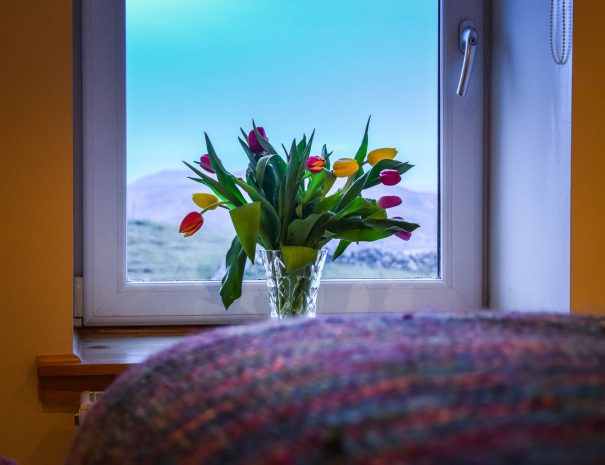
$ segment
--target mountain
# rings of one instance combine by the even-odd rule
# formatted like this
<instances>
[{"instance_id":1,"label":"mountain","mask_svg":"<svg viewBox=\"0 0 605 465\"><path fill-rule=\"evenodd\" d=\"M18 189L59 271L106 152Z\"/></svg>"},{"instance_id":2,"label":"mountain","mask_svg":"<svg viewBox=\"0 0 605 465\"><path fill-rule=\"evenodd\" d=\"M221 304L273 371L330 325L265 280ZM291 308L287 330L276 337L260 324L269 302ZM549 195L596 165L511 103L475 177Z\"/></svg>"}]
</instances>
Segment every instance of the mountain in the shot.
<instances>
[{"instance_id":1,"label":"mountain","mask_svg":"<svg viewBox=\"0 0 605 465\"><path fill-rule=\"evenodd\" d=\"M196 192L209 192L208 188L187 178L192 174L184 169L158 172L139 179L128 185L127 194L127 220L149 221L171 225L177 230L183 217L189 212L197 208L191 200L191 195ZM369 247L375 248L379 246L385 249L404 248L407 253L422 251L436 251L438 219L437 198L436 194L415 192L404 188L400 185L390 186L379 185L363 192L365 197L378 198L384 195L399 195L403 200L403 204L388 211L390 216L401 216L407 220L421 225L409 242L405 243L397 238L393 237L371 244L361 242L358 246L352 245L349 250L362 250ZM209 232L227 234L230 238L234 233L227 210L218 209L206 213L203 229Z\"/></svg>"}]
</instances>

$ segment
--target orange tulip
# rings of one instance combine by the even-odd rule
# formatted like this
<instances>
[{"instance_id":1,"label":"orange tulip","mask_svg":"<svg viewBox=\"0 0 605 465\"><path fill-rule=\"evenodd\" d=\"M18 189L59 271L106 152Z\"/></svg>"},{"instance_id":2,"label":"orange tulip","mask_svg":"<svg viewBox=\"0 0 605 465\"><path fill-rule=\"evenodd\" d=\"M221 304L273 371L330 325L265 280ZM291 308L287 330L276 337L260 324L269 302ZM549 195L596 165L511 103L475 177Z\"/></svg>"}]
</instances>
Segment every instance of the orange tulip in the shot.
<instances>
[{"instance_id":1,"label":"orange tulip","mask_svg":"<svg viewBox=\"0 0 605 465\"><path fill-rule=\"evenodd\" d=\"M204 220L202 216L199 212L189 212L182 221L180 226L179 233L183 233L184 237L188 237L192 235L196 232L202 227Z\"/></svg>"}]
</instances>

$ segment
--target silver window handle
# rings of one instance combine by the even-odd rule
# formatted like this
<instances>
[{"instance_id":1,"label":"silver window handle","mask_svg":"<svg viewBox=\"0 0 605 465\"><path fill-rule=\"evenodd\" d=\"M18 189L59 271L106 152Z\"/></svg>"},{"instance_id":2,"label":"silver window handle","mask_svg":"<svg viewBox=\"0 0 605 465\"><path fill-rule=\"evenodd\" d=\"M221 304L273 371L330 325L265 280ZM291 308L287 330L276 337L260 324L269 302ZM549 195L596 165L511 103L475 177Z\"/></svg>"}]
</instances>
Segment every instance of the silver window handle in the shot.
<instances>
[{"instance_id":1,"label":"silver window handle","mask_svg":"<svg viewBox=\"0 0 605 465\"><path fill-rule=\"evenodd\" d=\"M465 20L460 25L460 32L459 47L464 56L460 77L457 89L457 94L463 97L467 94L476 56L478 45L478 33L474 23L469 20Z\"/></svg>"}]
</instances>

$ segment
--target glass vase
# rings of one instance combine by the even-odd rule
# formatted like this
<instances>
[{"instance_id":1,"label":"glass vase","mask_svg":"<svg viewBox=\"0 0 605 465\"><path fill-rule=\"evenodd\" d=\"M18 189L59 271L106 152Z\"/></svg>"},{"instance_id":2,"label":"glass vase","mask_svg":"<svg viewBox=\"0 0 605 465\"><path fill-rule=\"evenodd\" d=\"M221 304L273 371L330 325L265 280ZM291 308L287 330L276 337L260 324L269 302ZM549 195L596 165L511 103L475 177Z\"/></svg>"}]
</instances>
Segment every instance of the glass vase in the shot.
<instances>
[{"instance_id":1,"label":"glass vase","mask_svg":"<svg viewBox=\"0 0 605 465\"><path fill-rule=\"evenodd\" d=\"M265 269L270 298L271 317L279 319L301 316L316 317L317 300L321 275L327 254L327 249L318 250L317 258L314 263L293 271L287 272L281 250L261 250L260 254Z\"/></svg>"}]
</instances>

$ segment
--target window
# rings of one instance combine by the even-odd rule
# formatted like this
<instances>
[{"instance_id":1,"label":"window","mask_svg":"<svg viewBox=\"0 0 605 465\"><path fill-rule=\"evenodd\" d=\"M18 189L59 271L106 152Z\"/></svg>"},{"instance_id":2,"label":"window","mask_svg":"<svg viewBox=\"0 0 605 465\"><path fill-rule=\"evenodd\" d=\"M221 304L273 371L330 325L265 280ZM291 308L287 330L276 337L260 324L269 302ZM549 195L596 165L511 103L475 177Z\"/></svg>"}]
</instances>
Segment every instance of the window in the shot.
<instances>
[{"instance_id":1,"label":"window","mask_svg":"<svg viewBox=\"0 0 605 465\"><path fill-rule=\"evenodd\" d=\"M198 1L85 0L83 4L83 73L85 197L85 324L149 324L239 321L266 315L266 288L252 268L241 299L225 313L218 295L223 257L233 233L226 218L207 216L205 234L185 240L176 233L180 218L191 209L186 202L198 188L180 167L180 160L194 160L205 152L201 134L207 130L232 171L245 168L237 139L240 125L247 130L251 117L266 128L272 141L289 145L290 139L317 128L319 142L345 157L358 148L367 115L371 114L370 147L396 146L399 159L416 164L399 191L405 199L401 214L423 225L408 244L395 239L350 248L343 260L327 266L319 304L319 313L399 311L427 307L461 308L481 305L482 195L482 62L480 50L469 93L463 98L454 94L462 60L458 42L460 23L471 16L482 33L482 2L425 1L359 0L345 2L215 1Z\"/></svg>"}]
</instances>

